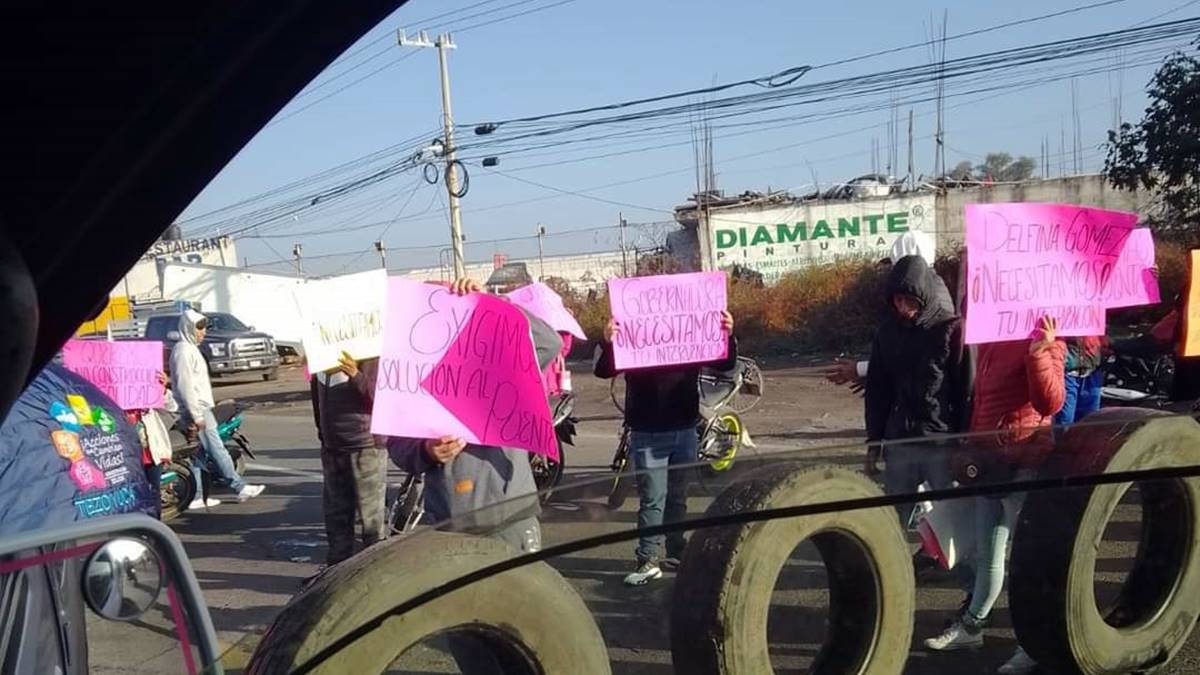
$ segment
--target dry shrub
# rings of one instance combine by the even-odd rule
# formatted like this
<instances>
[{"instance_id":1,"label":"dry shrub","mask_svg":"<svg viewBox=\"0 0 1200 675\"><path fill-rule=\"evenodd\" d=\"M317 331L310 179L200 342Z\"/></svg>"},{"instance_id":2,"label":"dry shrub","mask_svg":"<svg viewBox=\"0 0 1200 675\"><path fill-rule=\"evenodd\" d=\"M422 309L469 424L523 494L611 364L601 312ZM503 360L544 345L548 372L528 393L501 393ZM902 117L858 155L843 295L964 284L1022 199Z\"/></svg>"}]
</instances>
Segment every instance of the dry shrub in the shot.
<instances>
[{"instance_id":1,"label":"dry shrub","mask_svg":"<svg viewBox=\"0 0 1200 675\"><path fill-rule=\"evenodd\" d=\"M765 286L752 280L730 278L727 303L737 325L736 331L743 349L752 353L814 350L844 352L860 351L868 346L885 308L884 290L885 270L872 261L860 259L845 259L816 265L786 275L774 286ZM1129 326L1155 321L1163 315L1170 300L1183 291L1186 280L1188 249L1179 243L1156 242L1156 254L1163 305L1115 311L1110 314L1109 327L1121 331ZM568 291L564 285L558 290L592 341L599 338L610 316L607 292L602 290L584 296ZM955 298L960 260L959 255L939 257L934 266ZM577 355L590 354L590 346L581 345ZM655 267L651 266L638 272L651 273Z\"/></svg>"},{"instance_id":2,"label":"dry shrub","mask_svg":"<svg viewBox=\"0 0 1200 675\"><path fill-rule=\"evenodd\" d=\"M730 283L729 306L738 326L736 331L744 347L757 351L812 349L844 351L862 346L870 341L882 304L882 270L872 262L851 259L812 266L786 275L774 286L759 286L749 282L735 280Z\"/></svg>"}]
</instances>

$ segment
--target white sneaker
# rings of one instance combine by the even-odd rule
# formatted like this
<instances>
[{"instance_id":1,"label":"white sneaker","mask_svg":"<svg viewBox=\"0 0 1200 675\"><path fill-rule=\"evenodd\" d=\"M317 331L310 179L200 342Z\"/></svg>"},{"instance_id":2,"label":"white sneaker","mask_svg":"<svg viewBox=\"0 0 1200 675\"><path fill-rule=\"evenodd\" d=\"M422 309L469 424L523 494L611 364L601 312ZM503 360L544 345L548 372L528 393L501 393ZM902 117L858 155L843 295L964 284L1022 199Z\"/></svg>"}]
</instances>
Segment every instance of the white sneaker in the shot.
<instances>
[{"instance_id":1,"label":"white sneaker","mask_svg":"<svg viewBox=\"0 0 1200 675\"><path fill-rule=\"evenodd\" d=\"M651 581L662 577L662 572L657 562L652 560L641 562L637 569L624 578L624 584L631 586L638 586L643 585Z\"/></svg>"},{"instance_id":2,"label":"white sneaker","mask_svg":"<svg viewBox=\"0 0 1200 675\"><path fill-rule=\"evenodd\" d=\"M244 502L261 494L265 490L265 485L258 484L256 485L247 484L238 492L237 497L239 503Z\"/></svg>"},{"instance_id":3,"label":"white sneaker","mask_svg":"<svg viewBox=\"0 0 1200 675\"><path fill-rule=\"evenodd\" d=\"M983 637L982 630L972 631L962 624L962 620L955 620L944 632L937 636L925 640L924 644L927 649L934 651L952 651L981 648L983 644Z\"/></svg>"},{"instance_id":4,"label":"white sneaker","mask_svg":"<svg viewBox=\"0 0 1200 675\"><path fill-rule=\"evenodd\" d=\"M203 508L209 508L217 506L221 504L221 500L209 497L206 501L203 498L197 497L194 501L190 503L188 509L191 510L197 510Z\"/></svg>"},{"instance_id":5,"label":"white sneaker","mask_svg":"<svg viewBox=\"0 0 1200 675\"><path fill-rule=\"evenodd\" d=\"M1027 654L1023 648L1018 647L1011 658L997 670L999 675L1026 675L1033 672L1037 668L1038 664Z\"/></svg>"}]
</instances>

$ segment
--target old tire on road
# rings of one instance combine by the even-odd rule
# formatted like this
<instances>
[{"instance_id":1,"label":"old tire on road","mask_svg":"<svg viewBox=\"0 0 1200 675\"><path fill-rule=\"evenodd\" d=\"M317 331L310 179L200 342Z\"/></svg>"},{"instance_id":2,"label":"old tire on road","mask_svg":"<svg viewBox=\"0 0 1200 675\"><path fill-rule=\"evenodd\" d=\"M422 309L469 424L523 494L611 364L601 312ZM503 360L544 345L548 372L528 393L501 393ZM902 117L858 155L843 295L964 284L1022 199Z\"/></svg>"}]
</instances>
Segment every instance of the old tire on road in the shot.
<instances>
[{"instance_id":1,"label":"old tire on road","mask_svg":"<svg viewBox=\"0 0 1200 675\"><path fill-rule=\"evenodd\" d=\"M1150 671L1169 662L1184 644L1200 616L1200 479L1189 478L1137 483L1143 517L1136 555L1114 604L1100 608L1095 593L1098 553L1106 527L1123 498L1132 486L1128 483L1032 492L1026 497L1013 543L1009 596L1013 622L1019 641L1033 658L1052 672L1097 675ZM1104 410L1089 417L1088 424L1068 430L1044 471L1046 476L1073 476L1200 465L1200 426L1192 419L1146 410L1120 408Z\"/></svg>"},{"instance_id":2,"label":"old tire on road","mask_svg":"<svg viewBox=\"0 0 1200 675\"><path fill-rule=\"evenodd\" d=\"M551 566L538 562L492 576L383 621L379 627L312 669L313 673L350 673L369 675L385 672L397 657L428 638L449 632L478 639L501 661L504 672L555 675L611 673L605 644L589 610L571 586ZM411 598L474 571L518 555L513 548L493 538L429 531L411 536L387 540L330 569L291 600L264 635L245 672L262 675L291 672L340 637Z\"/></svg>"},{"instance_id":3,"label":"old tire on road","mask_svg":"<svg viewBox=\"0 0 1200 675\"><path fill-rule=\"evenodd\" d=\"M773 588L792 552L805 539L813 541L825 565L830 599L827 637L809 672L817 673L897 675L903 672L913 632L915 585L909 549L894 510L890 507L812 515L707 529L695 532L684 553L675 587L671 626L672 655L676 672L692 675L733 675L774 672L768 651L768 614ZM881 496L879 488L863 475L840 468L790 465L762 467L724 490L707 510L707 516Z\"/></svg>"}]
</instances>

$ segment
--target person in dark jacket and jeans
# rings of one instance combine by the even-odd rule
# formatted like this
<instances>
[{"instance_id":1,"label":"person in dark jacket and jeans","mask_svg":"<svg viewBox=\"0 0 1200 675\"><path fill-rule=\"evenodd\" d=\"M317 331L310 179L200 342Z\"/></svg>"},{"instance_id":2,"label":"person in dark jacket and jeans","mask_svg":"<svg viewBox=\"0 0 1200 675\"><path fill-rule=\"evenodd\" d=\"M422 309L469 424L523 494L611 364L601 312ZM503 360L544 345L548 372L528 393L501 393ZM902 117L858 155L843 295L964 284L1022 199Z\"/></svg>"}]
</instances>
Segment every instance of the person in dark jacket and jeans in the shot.
<instances>
[{"instance_id":1,"label":"person in dark jacket and jeans","mask_svg":"<svg viewBox=\"0 0 1200 675\"><path fill-rule=\"evenodd\" d=\"M699 377L702 366L725 372L736 366L737 346L733 334L733 317L725 310L722 317L722 326L729 340L727 357L719 362L676 365L626 371L625 425L630 429L629 450L636 471L639 496L638 525L640 529L682 520L686 516L689 470L672 470L697 461L697 426L699 419ZM669 535L640 536L636 549L637 568L623 580L628 585L641 585L663 576L658 558L665 539L666 555L660 563L669 569L677 566L686 540L681 532ZM619 327L616 321L609 321L594 372L598 377L609 379L617 376L612 341Z\"/></svg>"},{"instance_id":2,"label":"person in dark jacket and jeans","mask_svg":"<svg viewBox=\"0 0 1200 675\"><path fill-rule=\"evenodd\" d=\"M310 385L315 423L321 445L321 458L324 481L322 496L328 546L327 565L334 565L354 555L355 522L362 520L362 546L368 547L386 537L386 451L370 432L372 408L377 375L378 359L356 361L343 351L337 370L313 373Z\"/></svg>"},{"instance_id":3,"label":"person in dark jacket and jeans","mask_svg":"<svg viewBox=\"0 0 1200 675\"><path fill-rule=\"evenodd\" d=\"M912 493L925 481L934 489L950 487L950 471L945 449L941 442L919 440L957 430L960 398L956 389L955 374L961 353L961 325L948 295L936 274L920 256L907 256L896 262L886 281L886 295L890 310L873 341L865 393L865 416L869 448L866 471L875 474L881 446L885 462L884 485L888 494ZM908 509L898 506L902 520ZM892 444L888 441L909 441Z\"/></svg>"}]
</instances>

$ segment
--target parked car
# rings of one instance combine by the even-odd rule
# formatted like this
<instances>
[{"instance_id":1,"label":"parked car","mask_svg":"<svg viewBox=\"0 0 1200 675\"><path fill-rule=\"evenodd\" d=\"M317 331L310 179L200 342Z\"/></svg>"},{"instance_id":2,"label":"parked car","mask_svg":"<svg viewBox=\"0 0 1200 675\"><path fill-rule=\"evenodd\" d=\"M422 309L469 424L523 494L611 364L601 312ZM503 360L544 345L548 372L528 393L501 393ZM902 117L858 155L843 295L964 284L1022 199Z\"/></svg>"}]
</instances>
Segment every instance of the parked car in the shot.
<instances>
[{"instance_id":1,"label":"parked car","mask_svg":"<svg viewBox=\"0 0 1200 675\"><path fill-rule=\"evenodd\" d=\"M280 359L273 337L265 333L256 331L229 313L214 312L205 314L209 322L209 330L200 348L208 363L211 375L261 373L264 380L275 380L277 376ZM152 315L148 318L144 335L145 339L162 341L164 346L164 364L169 368L171 350L180 338L178 331L180 314L176 312Z\"/></svg>"}]
</instances>

